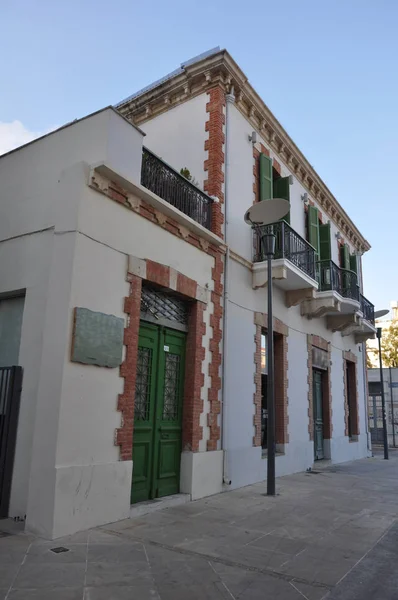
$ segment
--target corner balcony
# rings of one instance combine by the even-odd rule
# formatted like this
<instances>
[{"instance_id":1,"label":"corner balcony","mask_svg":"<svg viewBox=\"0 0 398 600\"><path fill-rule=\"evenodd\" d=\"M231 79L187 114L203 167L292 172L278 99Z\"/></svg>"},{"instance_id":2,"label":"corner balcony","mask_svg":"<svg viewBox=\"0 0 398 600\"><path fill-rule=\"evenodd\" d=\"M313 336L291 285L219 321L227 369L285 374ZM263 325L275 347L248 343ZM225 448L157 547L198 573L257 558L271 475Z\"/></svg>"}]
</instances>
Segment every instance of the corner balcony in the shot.
<instances>
[{"instance_id":1,"label":"corner balcony","mask_svg":"<svg viewBox=\"0 0 398 600\"><path fill-rule=\"evenodd\" d=\"M286 292L286 305L290 307L297 304L308 298L313 298L318 286L316 279L316 270L315 249L284 221L280 221L269 226L276 237L275 256L272 262L272 276L275 281L275 285ZM262 247L261 239L265 229L265 226L254 229L253 283L252 284L254 289L266 286L268 278L266 257Z\"/></svg>"},{"instance_id":2,"label":"corner balcony","mask_svg":"<svg viewBox=\"0 0 398 600\"><path fill-rule=\"evenodd\" d=\"M374 339L376 334L375 320L374 313L374 305L369 301L360 293L360 303L362 316L360 319L359 325L357 329L355 329L355 339L356 343L360 343L365 341L368 339Z\"/></svg>"},{"instance_id":3,"label":"corner balcony","mask_svg":"<svg viewBox=\"0 0 398 600\"><path fill-rule=\"evenodd\" d=\"M327 317L327 327L333 331L339 331L347 335L351 333L358 327L361 316L360 294L356 273L347 269L341 269L331 260L319 261L317 264L317 273L319 284L319 289L314 299L304 303L302 306L302 314L310 318Z\"/></svg>"},{"instance_id":4,"label":"corner balcony","mask_svg":"<svg viewBox=\"0 0 398 600\"><path fill-rule=\"evenodd\" d=\"M211 231L211 216L213 199L206 194L167 164L146 148L143 148L141 175L141 184L146 188L189 217L207 229Z\"/></svg>"}]
</instances>

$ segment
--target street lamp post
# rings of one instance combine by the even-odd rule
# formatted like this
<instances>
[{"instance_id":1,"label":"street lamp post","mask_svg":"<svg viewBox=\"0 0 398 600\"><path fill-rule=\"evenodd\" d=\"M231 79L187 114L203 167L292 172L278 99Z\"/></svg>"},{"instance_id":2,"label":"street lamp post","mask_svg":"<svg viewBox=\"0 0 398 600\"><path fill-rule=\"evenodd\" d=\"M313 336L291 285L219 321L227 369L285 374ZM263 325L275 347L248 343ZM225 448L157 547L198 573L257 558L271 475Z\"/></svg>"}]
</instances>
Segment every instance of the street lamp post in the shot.
<instances>
[{"instance_id":1,"label":"street lamp post","mask_svg":"<svg viewBox=\"0 0 398 600\"><path fill-rule=\"evenodd\" d=\"M275 243L276 239L271 224L281 219L288 213L291 204L285 199L273 198L275 199L264 200L252 206L247 210L244 218L245 222L258 231L260 242L267 260L267 363L268 367L267 388L267 405L268 409L267 430L267 495L274 496L276 491L275 484L275 408L274 385L273 305L272 282L272 263L275 253Z\"/></svg>"},{"instance_id":2,"label":"street lamp post","mask_svg":"<svg viewBox=\"0 0 398 600\"><path fill-rule=\"evenodd\" d=\"M384 459L389 460L388 443L388 437L386 416L385 399L384 387L383 374L382 359L381 348L382 328L378 326L377 330L378 348L379 358L380 380L381 387L382 409L383 433ZM388 314L389 311L386 309L382 309L375 312L374 315L375 319L380 318ZM376 416L376 428L377 426L377 414Z\"/></svg>"},{"instance_id":3,"label":"street lamp post","mask_svg":"<svg viewBox=\"0 0 398 600\"><path fill-rule=\"evenodd\" d=\"M383 431L384 458L384 459L389 460L388 443L387 423L386 418L385 395L384 389L383 372L382 361L381 348L382 328L378 326L377 331L379 358L380 379L381 387L382 409Z\"/></svg>"}]
</instances>

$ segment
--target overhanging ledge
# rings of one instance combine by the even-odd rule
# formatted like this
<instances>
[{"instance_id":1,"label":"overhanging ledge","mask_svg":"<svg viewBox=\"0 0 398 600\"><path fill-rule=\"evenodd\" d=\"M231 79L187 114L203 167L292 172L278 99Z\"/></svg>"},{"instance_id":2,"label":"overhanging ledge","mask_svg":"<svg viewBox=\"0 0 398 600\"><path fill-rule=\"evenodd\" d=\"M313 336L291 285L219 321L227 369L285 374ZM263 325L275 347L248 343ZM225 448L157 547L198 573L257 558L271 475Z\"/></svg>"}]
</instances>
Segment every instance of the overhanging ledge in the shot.
<instances>
[{"instance_id":1,"label":"overhanging ledge","mask_svg":"<svg viewBox=\"0 0 398 600\"><path fill-rule=\"evenodd\" d=\"M91 184L92 176L97 173L111 182L115 182L126 191L143 200L160 212L169 217L199 237L218 247L226 248L223 240L170 204L140 184L134 182L111 165L105 162L97 164L90 165L89 186L93 187Z\"/></svg>"}]
</instances>

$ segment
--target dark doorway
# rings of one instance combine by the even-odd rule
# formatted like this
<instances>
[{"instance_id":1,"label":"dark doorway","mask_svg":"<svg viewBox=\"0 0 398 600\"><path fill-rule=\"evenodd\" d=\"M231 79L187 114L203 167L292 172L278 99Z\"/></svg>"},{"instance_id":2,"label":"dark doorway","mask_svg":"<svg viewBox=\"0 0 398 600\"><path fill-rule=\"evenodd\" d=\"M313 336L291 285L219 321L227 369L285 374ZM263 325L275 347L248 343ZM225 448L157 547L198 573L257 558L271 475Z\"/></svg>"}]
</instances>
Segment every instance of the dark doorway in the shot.
<instances>
[{"instance_id":1,"label":"dark doorway","mask_svg":"<svg viewBox=\"0 0 398 600\"><path fill-rule=\"evenodd\" d=\"M22 385L22 368L18 366L11 367L0 367L0 518L4 518L8 516L11 487L17 431L20 400Z\"/></svg>"}]
</instances>

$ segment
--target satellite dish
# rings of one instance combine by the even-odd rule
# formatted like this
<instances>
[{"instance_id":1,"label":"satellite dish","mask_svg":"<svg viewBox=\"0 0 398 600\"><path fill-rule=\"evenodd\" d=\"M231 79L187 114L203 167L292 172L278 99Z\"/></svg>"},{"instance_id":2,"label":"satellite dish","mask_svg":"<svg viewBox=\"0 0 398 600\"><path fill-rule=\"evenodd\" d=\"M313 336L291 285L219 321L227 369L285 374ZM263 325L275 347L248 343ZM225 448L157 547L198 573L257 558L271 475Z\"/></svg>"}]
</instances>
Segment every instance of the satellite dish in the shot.
<instances>
[{"instance_id":1,"label":"satellite dish","mask_svg":"<svg viewBox=\"0 0 398 600\"><path fill-rule=\"evenodd\" d=\"M374 314L374 318L377 319L382 318L380 317L386 316L389 312L389 310L387 309L383 309L376 311Z\"/></svg>"},{"instance_id":2,"label":"satellite dish","mask_svg":"<svg viewBox=\"0 0 398 600\"><path fill-rule=\"evenodd\" d=\"M253 205L246 211L244 218L245 224L254 225L268 225L281 219L289 212L290 204L287 200L279 198L272 198L274 199L264 200Z\"/></svg>"}]
</instances>

